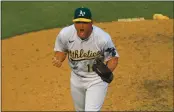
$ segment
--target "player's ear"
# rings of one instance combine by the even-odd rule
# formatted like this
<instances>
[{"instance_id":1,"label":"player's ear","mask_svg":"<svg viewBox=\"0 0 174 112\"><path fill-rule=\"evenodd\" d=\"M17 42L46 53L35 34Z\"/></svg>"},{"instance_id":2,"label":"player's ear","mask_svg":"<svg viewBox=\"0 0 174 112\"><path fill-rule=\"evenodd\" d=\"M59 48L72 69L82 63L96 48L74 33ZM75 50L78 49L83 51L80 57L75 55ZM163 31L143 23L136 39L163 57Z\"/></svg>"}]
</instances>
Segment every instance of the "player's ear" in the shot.
<instances>
[{"instance_id":1,"label":"player's ear","mask_svg":"<svg viewBox=\"0 0 174 112\"><path fill-rule=\"evenodd\" d=\"M91 20L91 24L93 24L93 20Z\"/></svg>"},{"instance_id":2,"label":"player's ear","mask_svg":"<svg viewBox=\"0 0 174 112\"><path fill-rule=\"evenodd\" d=\"M93 19L90 23L91 27L93 24Z\"/></svg>"}]
</instances>

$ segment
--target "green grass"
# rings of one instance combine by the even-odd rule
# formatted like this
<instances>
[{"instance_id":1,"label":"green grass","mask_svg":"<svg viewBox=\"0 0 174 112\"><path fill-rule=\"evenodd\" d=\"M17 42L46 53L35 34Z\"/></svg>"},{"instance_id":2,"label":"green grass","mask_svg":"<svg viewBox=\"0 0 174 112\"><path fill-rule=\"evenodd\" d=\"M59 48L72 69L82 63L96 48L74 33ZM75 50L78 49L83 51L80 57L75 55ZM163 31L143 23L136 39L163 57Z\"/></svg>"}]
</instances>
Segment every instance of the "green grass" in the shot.
<instances>
[{"instance_id":1,"label":"green grass","mask_svg":"<svg viewBox=\"0 0 174 112\"><path fill-rule=\"evenodd\" d=\"M144 17L147 19L151 19L153 14L156 13L161 13L165 15L167 15L171 18L173 18L173 2L130 2L96 2L58 2L54 1L50 2L36 2L32 1L24 2L19 1L17 2L4 2L4 0L1 4L2 8L2 39L8 38L15 35L22 34L27 32L36 31L43 29L46 29L58 27L62 27L66 25L72 24L73 13L74 13L75 8L82 6L87 7L91 9L93 15L93 19L99 22L117 20L118 18L139 17Z\"/></svg>"}]
</instances>

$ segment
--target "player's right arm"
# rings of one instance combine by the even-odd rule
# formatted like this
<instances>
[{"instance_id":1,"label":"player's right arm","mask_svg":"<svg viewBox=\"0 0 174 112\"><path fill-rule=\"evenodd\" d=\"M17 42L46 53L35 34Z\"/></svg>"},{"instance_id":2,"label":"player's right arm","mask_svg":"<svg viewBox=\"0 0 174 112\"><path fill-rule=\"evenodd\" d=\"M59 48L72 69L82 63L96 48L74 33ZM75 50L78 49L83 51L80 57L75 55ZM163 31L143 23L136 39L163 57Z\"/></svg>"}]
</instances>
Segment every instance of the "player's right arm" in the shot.
<instances>
[{"instance_id":1,"label":"player's right arm","mask_svg":"<svg viewBox=\"0 0 174 112\"><path fill-rule=\"evenodd\" d=\"M61 67L61 66L63 62L66 58L67 54L67 45L65 40L63 40L64 36L63 38L63 33L61 30L60 32L56 38L54 49L55 54L54 52L53 62L53 66L60 67Z\"/></svg>"},{"instance_id":2,"label":"player's right arm","mask_svg":"<svg viewBox=\"0 0 174 112\"><path fill-rule=\"evenodd\" d=\"M53 60L53 66L55 66L59 68L59 66L60 68L63 62L66 58L66 56L67 54L63 52L57 51L55 51L55 54Z\"/></svg>"}]
</instances>

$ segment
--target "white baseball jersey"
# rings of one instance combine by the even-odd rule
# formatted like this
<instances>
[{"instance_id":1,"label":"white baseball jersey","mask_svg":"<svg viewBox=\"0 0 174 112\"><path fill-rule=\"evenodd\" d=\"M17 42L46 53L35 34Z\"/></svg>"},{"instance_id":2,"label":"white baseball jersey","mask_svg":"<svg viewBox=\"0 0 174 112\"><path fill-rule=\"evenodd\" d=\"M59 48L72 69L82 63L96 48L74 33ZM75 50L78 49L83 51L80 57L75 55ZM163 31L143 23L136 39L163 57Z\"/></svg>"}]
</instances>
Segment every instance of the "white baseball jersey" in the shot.
<instances>
[{"instance_id":1,"label":"white baseball jersey","mask_svg":"<svg viewBox=\"0 0 174 112\"><path fill-rule=\"evenodd\" d=\"M59 33L56 39L55 44L54 51L56 51L67 52L68 54L69 64L72 69L73 72L78 75L82 77L90 78L91 77L98 77L98 75L92 70L92 66L94 62L94 59L99 56L103 57L103 61L107 61L112 57L119 57L119 55L111 39L110 35L98 27L94 25L93 26L93 30L91 34L87 39L83 40L79 37L78 38L77 32L74 25L75 24L71 25L62 29Z\"/></svg>"}]
</instances>

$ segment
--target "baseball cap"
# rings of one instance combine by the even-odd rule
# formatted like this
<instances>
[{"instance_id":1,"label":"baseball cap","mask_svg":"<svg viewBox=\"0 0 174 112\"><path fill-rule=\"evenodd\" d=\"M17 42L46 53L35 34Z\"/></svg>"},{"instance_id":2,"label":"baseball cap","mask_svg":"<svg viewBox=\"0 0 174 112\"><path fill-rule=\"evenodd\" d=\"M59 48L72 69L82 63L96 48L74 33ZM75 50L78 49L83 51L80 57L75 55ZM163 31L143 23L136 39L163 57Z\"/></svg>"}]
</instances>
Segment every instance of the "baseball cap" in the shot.
<instances>
[{"instance_id":1,"label":"baseball cap","mask_svg":"<svg viewBox=\"0 0 174 112\"><path fill-rule=\"evenodd\" d=\"M83 7L79 7L81 8L77 8L74 13L74 17L73 22L91 22L92 20L92 15L90 9Z\"/></svg>"}]
</instances>

